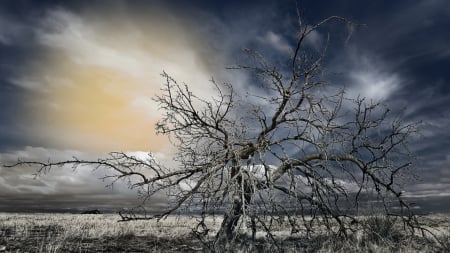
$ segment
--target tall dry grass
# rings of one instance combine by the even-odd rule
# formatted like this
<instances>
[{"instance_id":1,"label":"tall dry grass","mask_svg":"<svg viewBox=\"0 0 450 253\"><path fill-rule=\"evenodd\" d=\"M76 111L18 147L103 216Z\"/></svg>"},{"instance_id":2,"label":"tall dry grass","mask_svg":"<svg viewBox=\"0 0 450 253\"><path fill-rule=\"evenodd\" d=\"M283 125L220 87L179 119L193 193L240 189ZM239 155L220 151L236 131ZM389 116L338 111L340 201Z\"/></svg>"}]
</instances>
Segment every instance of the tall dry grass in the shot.
<instances>
[{"instance_id":1,"label":"tall dry grass","mask_svg":"<svg viewBox=\"0 0 450 253\"><path fill-rule=\"evenodd\" d=\"M158 222L156 220L119 222L119 217L113 214L91 215L57 214L22 214L0 213L0 252L204 252L209 250L206 244L192 234L193 227L196 222L195 217L179 216L173 216ZM227 248L218 248L225 251L242 252L342 252L348 253L353 252L450 252L450 216L444 215L436 215L423 218L426 223L433 227L438 237L443 242L442 246L435 242L418 237L411 237L403 235L401 229L397 228L394 221L381 217L362 217L363 222L361 227L354 233L345 238L335 235L318 233L308 236L301 233L292 234L285 230L282 223L275 230L276 242L269 240L264 232L258 232L255 242L244 236L237 239L235 243ZM220 227L221 219L208 218L206 222L212 235Z\"/></svg>"}]
</instances>

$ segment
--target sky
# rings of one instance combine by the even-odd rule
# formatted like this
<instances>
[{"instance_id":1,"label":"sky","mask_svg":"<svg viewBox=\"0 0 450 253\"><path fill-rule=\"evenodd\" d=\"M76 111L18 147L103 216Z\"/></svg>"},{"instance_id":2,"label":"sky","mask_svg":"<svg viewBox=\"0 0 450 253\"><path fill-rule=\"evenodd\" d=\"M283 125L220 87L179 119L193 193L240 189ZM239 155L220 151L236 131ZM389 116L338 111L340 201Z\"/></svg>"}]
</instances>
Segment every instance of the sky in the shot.
<instances>
[{"instance_id":1,"label":"sky","mask_svg":"<svg viewBox=\"0 0 450 253\"><path fill-rule=\"evenodd\" d=\"M256 49L268 58L287 57L292 53L296 22L294 1L183 1L179 0L159 1L59 1L5 0L0 2L0 164L8 164L18 160L69 159L74 156L94 159L112 151L123 151L143 158L149 151L169 165L175 150L165 136L156 135L154 127L161 114L152 98L159 93L164 80L160 75L164 70L176 79L186 83L200 98L213 95L210 79L231 83L239 92L254 89L248 74L227 69L243 60L242 48ZM306 43L320 51L325 45L329 33L330 39L324 64L328 74L325 81L336 87L345 87L348 97L361 96L384 102L395 111L403 110L406 122L420 122L420 137L410 141L410 149L418 157L414 172L420 178L405 185L405 196L411 198L423 211L450 212L450 93L450 5L447 0L420 0L414 1L298 0L304 22L314 24L331 15L339 15L361 25L334 23L313 34ZM11 168L0 167L0 211L68 211L97 208L112 211L138 203L135 193L120 183L111 188L101 180L102 171L91 172L91 168L56 168L43 177L34 178L35 167ZM150 203L156 208L165 206L162 198Z\"/></svg>"}]
</instances>

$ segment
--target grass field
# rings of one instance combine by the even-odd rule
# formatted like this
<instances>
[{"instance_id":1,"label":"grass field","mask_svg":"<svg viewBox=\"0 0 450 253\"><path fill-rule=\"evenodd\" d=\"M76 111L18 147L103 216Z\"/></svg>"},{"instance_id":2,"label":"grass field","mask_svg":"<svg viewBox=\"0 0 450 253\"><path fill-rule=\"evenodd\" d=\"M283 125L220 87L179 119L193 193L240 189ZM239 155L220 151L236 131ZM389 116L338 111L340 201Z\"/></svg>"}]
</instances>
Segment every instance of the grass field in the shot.
<instances>
[{"instance_id":1,"label":"grass field","mask_svg":"<svg viewBox=\"0 0 450 253\"><path fill-rule=\"evenodd\" d=\"M59 214L22 214L0 213L0 252L202 252L207 251L202 243L191 232L197 218L184 216L170 217L159 222L155 220L118 222L120 217L113 214L89 215ZM250 244L244 239L231 250L237 252L339 252L450 252L450 216L444 215L433 215L424 218L427 223L435 229L438 237L443 243L444 249L436 243L419 238L402 237L395 228L381 224L373 227L373 231L369 233L360 231L346 239L324 234L308 238L300 233L293 235L288 231L284 231L282 226L276 229L278 245L274 245L265 238L264 234L259 235L256 243ZM221 220L210 218L207 222L213 234L220 224Z\"/></svg>"}]
</instances>

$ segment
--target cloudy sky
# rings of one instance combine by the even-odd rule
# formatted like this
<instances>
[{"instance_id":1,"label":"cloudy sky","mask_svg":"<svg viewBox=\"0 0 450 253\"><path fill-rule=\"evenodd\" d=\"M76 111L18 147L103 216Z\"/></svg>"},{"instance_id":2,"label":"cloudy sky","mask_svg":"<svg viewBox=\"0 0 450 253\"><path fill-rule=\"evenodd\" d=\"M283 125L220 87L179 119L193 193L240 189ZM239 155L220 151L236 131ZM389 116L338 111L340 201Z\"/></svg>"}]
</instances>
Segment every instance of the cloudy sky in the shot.
<instances>
[{"instance_id":1,"label":"cloudy sky","mask_svg":"<svg viewBox=\"0 0 450 253\"><path fill-rule=\"evenodd\" d=\"M8 164L19 159L66 159L74 156L95 158L111 151L122 151L142 155L150 151L169 164L174 150L166 138L155 134L154 126L160 115L156 105L150 98L156 95L164 81L160 74L164 70L177 79L187 83L192 90L202 96L210 96L212 89L209 80L213 77L221 82L228 82L243 91L251 88L245 73L229 71L225 68L242 61L242 48L250 48L258 50L268 57L287 57L292 53L295 23L295 10L292 1L183 1L179 0L165 1L59 1L5 0L0 2L0 164ZM307 43L318 50L324 47L329 32L330 41L325 63L328 81L337 87L347 87L347 96L354 97L360 95L371 99L384 101L394 110L405 110L406 121L421 121L421 137L411 142L411 149L418 157L415 170L420 179L406 185L406 195L418 202L423 210L450 211L450 32L450 4L448 0L386 1L342 0L338 1L310 0L298 0L304 21L313 24L331 15L343 16L361 25L332 24L324 31L312 34ZM0 168L0 211L46 211L94 208L113 210L136 203L135 194L119 183L113 188L105 188L106 182L101 182L102 171L91 173L89 167L74 171L61 168L35 180L33 176L34 168ZM160 201L155 201L154 206L162 205Z\"/></svg>"}]
</instances>

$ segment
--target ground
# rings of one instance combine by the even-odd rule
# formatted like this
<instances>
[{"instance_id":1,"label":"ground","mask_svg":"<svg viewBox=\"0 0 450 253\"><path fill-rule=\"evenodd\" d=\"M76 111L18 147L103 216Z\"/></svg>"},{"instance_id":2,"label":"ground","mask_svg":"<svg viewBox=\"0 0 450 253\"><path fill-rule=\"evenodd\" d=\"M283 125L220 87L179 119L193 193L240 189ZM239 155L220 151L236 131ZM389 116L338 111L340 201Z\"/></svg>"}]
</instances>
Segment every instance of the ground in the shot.
<instances>
[{"instance_id":1,"label":"ground","mask_svg":"<svg viewBox=\"0 0 450 253\"><path fill-rule=\"evenodd\" d=\"M28 214L0 213L0 252L207 252L211 250L192 232L197 217L179 216L173 216L159 222L155 220L141 221L119 222L120 216L113 214L96 214L88 215L66 214ZM445 252L450 249L450 215L440 215L423 216L423 221L432 226L443 245L417 237L409 238L403 237L399 231L391 228L387 230L384 222L380 227L373 227L377 231L356 233L348 238L338 238L331 235L317 234L312 237L307 237L300 233L292 234L288 231L284 231L282 226L275 229L278 237L277 245L269 241L263 233L259 233L255 242L244 238L226 250L236 252L277 252L281 250L285 252L411 252ZM212 217L207 220L208 227L212 227L211 234L220 226L221 219Z\"/></svg>"}]
</instances>

